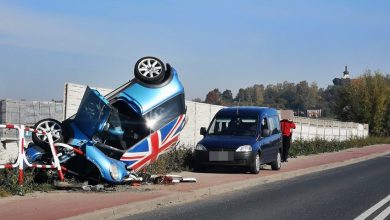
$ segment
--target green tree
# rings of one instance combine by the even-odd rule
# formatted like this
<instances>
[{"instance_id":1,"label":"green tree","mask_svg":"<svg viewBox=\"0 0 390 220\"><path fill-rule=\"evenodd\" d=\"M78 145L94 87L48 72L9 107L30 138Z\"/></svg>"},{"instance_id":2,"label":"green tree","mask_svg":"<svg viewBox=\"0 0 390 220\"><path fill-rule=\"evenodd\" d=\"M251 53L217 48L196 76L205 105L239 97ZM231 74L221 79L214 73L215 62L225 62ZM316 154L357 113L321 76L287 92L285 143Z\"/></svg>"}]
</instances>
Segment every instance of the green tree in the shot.
<instances>
[{"instance_id":1,"label":"green tree","mask_svg":"<svg viewBox=\"0 0 390 220\"><path fill-rule=\"evenodd\" d=\"M261 85L255 84L253 87L253 94L252 98L254 103L254 105L259 106L263 105L264 101L264 85L260 84Z\"/></svg>"},{"instance_id":2,"label":"green tree","mask_svg":"<svg viewBox=\"0 0 390 220\"><path fill-rule=\"evenodd\" d=\"M209 92L206 97L205 102L206 103L218 105L221 105L222 103L221 93L218 88L215 88L215 89Z\"/></svg>"},{"instance_id":3,"label":"green tree","mask_svg":"<svg viewBox=\"0 0 390 220\"><path fill-rule=\"evenodd\" d=\"M221 99L222 97L222 104L225 105L232 105L233 101L233 95L231 90L226 89L223 93L222 91Z\"/></svg>"},{"instance_id":4,"label":"green tree","mask_svg":"<svg viewBox=\"0 0 390 220\"><path fill-rule=\"evenodd\" d=\"M390 84L388 77L377 71L374 73L368 70L359 78L351 80L351 84L342 86L337 92L337 99L334 111L338 119L345 121L352 121L362 123L368 123L370 127L370 133L377 135L384 135L389 134L389 124L387 120L389 119L390 88Z\"/></svg>"},{"instance_id":5,"label":"green tree","mask_svg":"<svg viewBox=\"0 0 390 220\"><path fill-rule=\"evenodd\" d=\"M254 86L245 88L246 89L240 88L234 100L236 103L237 105L238 101L240 105L258 106L262 106L264 102L264 86L262 85L255 84Z\"/></svg>"}]
</instances>

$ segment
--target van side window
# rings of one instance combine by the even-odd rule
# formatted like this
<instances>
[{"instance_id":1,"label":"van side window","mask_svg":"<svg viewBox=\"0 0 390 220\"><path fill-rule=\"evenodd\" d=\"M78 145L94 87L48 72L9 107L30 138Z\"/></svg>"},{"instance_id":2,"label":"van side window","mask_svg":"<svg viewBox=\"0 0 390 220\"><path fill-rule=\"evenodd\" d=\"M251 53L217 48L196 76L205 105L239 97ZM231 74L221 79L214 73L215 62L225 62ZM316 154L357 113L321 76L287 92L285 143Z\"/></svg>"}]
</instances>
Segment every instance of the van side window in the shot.
<instances>
[{"instance_id":1,"label":"van side window","mask_svg":"<svg viewBox=\"0 0 390 220\"><path fill-rule=\"evenodd\" d=\"M268 128L270 131L270 133L271 135L280 133L280 124L279 124L277 116L273 116L268 118Z\"/></svg>"},{"instance_id":2,"label":"van side window","mask_svg":"<svg viewBox=\"0 0 390 220\"><path fill-rule=\"evenodd\" d=\"M261 130L268 129L269 129L268 122L267 118L265 116L262 120L261 125Z\"/></svg>"},{"instance_id":3,"label":"van side window","mask_svg":"<svg viewBox=\"0 0 390 220\"><path fill-rule=\"evenodd\" d=\"M271 133L272 134L276 134L280 133L280 123L279 125L277 116L273 116L269 118L270 126L269 125Z\"/></svg>"},{"instance_id":4,"label":"van side window","mask_svg":"<svg viewBox=\"0 0 390 220\"><path fill-rule=\"evenodd\" d=\"M270 117L269 120L269 128L271 136L273 133L274 135L275 130L275 126L273 118L274 117Z\"/></svg>"},{"instance_id":5,"label":"van side window","mask_svg":"<svg viewBox=\"0 0 390 220\"><path fill-rule=\"evenodd\" d=\"M274 123L275 127L272 133L275 134L277 134L281 132L279 119L278 116L276 116L272 117L272 118L274 122L273 125Z\"/></svg>"}]
</instances>

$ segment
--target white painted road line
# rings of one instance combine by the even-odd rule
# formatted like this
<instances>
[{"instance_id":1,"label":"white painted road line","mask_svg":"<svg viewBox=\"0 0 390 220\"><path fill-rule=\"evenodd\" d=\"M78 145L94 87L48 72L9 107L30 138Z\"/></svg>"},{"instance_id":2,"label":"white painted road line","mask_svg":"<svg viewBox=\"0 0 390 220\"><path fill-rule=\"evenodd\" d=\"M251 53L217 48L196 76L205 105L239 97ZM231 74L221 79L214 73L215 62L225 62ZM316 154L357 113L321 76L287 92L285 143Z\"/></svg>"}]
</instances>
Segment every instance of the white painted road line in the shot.
<instances>
[{"instance_id":1,"label":"white painted road line","mask_svg":"<svg viewBox=\"0 0 390 220\"><path fill-rule=\"evenodd\" d=\"M388 202L390 201L390 195L387 196L387 197L383 199L379 202L373 206L369 209L362 213L362 214L355 218L355 220L363 220L365 219L373 213L384 205ZM390 211L389 207L381 213L380 212L380 216L382 213L386 214L385 211L390 212ZM382 219L384 219L383 217Z\"/></svg>"},{"instance_id":2,"label":"white painted road line","mask_svg":"<svg viewBox=\"0 0 390 220\"><path fill-rule=\"evenodd\" d=\"M388 215L389 217L390 211L390 205L376 217L375 216L374 220L384 220Z\"/></svg>"}]
</instances>

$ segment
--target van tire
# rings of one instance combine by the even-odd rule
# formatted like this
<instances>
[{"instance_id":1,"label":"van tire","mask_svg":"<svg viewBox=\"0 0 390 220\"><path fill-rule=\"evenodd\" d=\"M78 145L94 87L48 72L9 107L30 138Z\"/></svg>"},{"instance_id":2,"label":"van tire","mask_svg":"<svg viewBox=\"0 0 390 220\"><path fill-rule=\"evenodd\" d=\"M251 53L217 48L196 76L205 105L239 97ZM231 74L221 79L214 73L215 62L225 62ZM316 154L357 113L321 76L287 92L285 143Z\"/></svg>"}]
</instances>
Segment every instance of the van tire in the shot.
<instances>
[{"instance_id":1,"label":"van tire","mask_svg":"<svg viewBox=\"0 0 390 220\"><path fill-rule=\"evenodd\" d=\"M272 170L280 170L281 166L281 155L280 151L278 151L277 156L275 161L271 163L271 166Z\"/></svg>"},{"instance_id":2,"label":"van tire","mask_svg":"<svg viewBox=\"0 0 390 220\"><path fill-rule=\"evenodd\" d=\"M250 165L250 173L253 174L258 174L260 172L261 166L261 158L259 153L256 153L256 154Z\"/></svg>"}]
</instances>

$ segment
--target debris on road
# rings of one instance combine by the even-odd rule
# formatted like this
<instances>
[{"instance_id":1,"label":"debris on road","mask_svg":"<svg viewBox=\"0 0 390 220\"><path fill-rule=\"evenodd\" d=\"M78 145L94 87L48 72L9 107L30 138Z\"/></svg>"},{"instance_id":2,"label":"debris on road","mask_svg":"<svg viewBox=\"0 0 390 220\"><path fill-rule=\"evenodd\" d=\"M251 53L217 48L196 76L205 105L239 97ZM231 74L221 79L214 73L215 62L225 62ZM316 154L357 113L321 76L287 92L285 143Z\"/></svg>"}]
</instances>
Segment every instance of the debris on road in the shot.
<instances>
[{"instance_id":1,"label":"debris on road","mask_svg":"<svg viewBox=\"0 0 390 220\"><path fill-rule=\"evenodd\" d=\"M174 185L180 183L196 183L198 179L190 177L183 178L182 176L178 175L171 174L165 175L152 175L145 173L141 173L139 177L135 174L132 175L132 180L127 181L125 184L118 185L102 184L92 185L88 184L88 181L80 183L73 183L62 181L54 181L52 185L58 189L69 190L81 190L87 192L103 192L122 191L124 187L131 187L128 189L135 187L140 187L144 185L158 184L159 185Z\"/></svg>"},{"instance_id":2,"label":"debris on road","mask_svg":"<svg viewBox=\"0 0 390 220\"><path fill-rule=\"evenodd\" d=\"M196 178L183 178L182 176L178 175L152 175L150 178L153 183L156 184L165 184L165 185L181 183L182 182L196 182Z\"/></svg>"},{"instance_id":3,"label":"debris on road","mask_svg":"<svg viewBox=\"0 0 390 220\"><path fill-rule=\"evenodd\" d=\"M88 185L88 182L78 183L72 183L64 181L58 181L54 180L53 185L55 187L59 189L67 189L80 188L84 189L83 188Z\"/></svg>"},{"instance_id":4,"label":"debris on road","mask_svg":"<svg viewBox=\"0 0 390 220\"><path fill-rule=\"evenodd\" d=\"M196 178L184 178L180 181L183 182L197 182Z\"/></svg>"}]
</instances>

